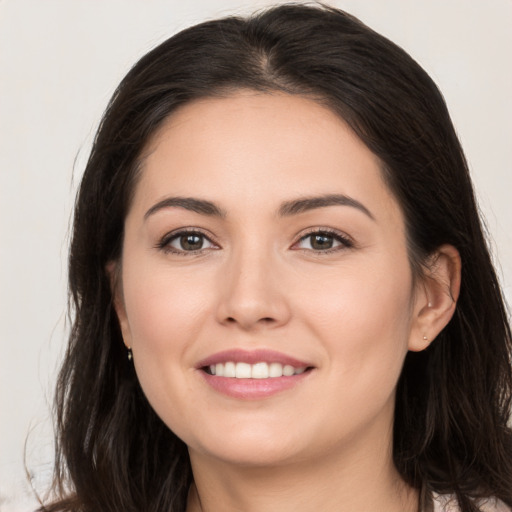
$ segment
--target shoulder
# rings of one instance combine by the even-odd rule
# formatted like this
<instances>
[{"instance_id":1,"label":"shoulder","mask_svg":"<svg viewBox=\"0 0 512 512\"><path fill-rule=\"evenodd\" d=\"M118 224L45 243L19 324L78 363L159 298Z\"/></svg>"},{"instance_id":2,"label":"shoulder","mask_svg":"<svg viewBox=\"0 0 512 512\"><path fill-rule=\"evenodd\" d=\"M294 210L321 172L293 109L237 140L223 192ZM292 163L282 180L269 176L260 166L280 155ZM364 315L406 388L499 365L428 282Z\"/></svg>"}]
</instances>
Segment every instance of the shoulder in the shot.
<instances>
[{"instance_id":1,"label":"shoulder","mask_svg":"<svg viewBox=\"0 0 512 512\"><path fill-rule=\"evenodd\" d=\"M457 501L452 495L440 495L434 492L433 496L434 512L459 512ZM477 502L482 512L512 512L512 510L500 500L491 498Z\"/></svg>"}]
</instances>

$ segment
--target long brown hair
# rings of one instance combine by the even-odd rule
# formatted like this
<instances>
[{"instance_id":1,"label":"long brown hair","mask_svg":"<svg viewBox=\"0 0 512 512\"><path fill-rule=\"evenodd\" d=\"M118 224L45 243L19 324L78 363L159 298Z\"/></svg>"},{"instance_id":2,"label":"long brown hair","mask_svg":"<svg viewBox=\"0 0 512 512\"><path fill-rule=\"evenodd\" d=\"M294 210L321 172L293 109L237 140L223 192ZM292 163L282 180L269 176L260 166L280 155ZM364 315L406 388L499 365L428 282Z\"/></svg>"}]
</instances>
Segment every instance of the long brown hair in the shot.
<instances>
[{"instance_id":1,"label":"long brown hair","mask_svg":"<svg viewBox=\"0 0 512 512\"><path fill-rule=\"evenodd\" d=\"M105 265L120 258L124 221L138 176L141 151L164 120L180 106L197 98L226 94L240 88L305 95L323 103L340 115L381 162L386 180L405 214L411 266L418 275L430 254L443 244L451 244L459 250L462 261L462 289L454 318L427 350L407 355L397 391L393 451L395 464L405 481L414 487L455 494L463 512L479 510L474 498L495 496L512 506L512 432L507 426L512 401L511 334L505 306L485 241L467 165L440 91L422 68L400 48L344 12L325 6L282 5L245 19L232 17L199 24L170 38L142 58L119 85L102 119L77 197L69 262L70 300L74 322L57 387L56 501L40 510L94 512L184 511L192 475L186 447L158 418L143 395L132 365L127 359L114 309Z\"/></svg>"}]
</instances>

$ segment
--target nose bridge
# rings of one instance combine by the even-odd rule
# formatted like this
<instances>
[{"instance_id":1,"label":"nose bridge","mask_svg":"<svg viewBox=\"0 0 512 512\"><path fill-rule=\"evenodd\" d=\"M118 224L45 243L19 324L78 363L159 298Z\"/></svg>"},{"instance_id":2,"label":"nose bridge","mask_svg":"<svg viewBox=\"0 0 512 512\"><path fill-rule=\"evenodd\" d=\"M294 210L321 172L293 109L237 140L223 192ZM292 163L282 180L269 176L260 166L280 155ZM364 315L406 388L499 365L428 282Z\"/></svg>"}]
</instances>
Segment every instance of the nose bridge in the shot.
<instances>
[{"instance_id":1,"label":"nose bridge","mask_svg":"<svg viewBox=\"0 0 512 512\"><path fill-rule=\"evenodd\" d=\"M288 321L290 314L289 305L286 299L286 290L280 286L280 278L279 259L271 246L253 238L245 237L244 241L234 248L226 262L224 273L221 277L222 287L218 312L220 321L226 323L235 323L245 329L250 329L258 325L282 325Z\"/></svg>"}]
</instances>

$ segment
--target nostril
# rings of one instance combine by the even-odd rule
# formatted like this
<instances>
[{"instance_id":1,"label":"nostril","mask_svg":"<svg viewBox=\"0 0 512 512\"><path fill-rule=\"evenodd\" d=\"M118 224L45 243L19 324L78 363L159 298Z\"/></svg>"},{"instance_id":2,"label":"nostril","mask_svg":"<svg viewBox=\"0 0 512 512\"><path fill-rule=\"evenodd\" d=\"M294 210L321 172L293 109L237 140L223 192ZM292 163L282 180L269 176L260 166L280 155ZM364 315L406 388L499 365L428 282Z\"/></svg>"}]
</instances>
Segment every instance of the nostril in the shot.
<instances>
[{"instance_id":1,"label":"nostril","mask_svg":"<svg viewBox=\"0 0 512 512\"><path fill-rule=\"evenodd\" d=\"M268 323L272 323L276 320L274 318L270 317L264 317L260 319L259 318L258 322L268 324ZM238 323L236 319L232 317L227 317L226 320L226 322L231 323Z\"/></svg>"}]
</instances>

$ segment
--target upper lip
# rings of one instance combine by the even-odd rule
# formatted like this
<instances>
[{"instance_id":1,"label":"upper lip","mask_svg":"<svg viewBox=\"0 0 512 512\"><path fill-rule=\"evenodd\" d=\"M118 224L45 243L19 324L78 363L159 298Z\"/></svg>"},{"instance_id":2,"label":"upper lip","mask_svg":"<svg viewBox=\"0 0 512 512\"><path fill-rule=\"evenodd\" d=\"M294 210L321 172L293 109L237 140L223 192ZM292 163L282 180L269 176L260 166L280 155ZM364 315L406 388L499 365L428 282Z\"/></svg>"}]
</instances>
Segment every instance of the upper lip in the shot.
<instances>
[{"instance_id":1,"label":"upper lip","mask_svg":"<svg viewBox=\"0 0 512 512\"><path fill-rule=\"evenodd\" d=\"M254 364L262 362L271 363L279 363L283 365L289 365L298 368L309 367L313 365L282 353L276 351L264 349L250 350L234 349L230 349L213 354L202 360L197 364L197 368L202 368L221 363L232 362L241 362L250 364Z\"/></svg>"}]
</instances>

